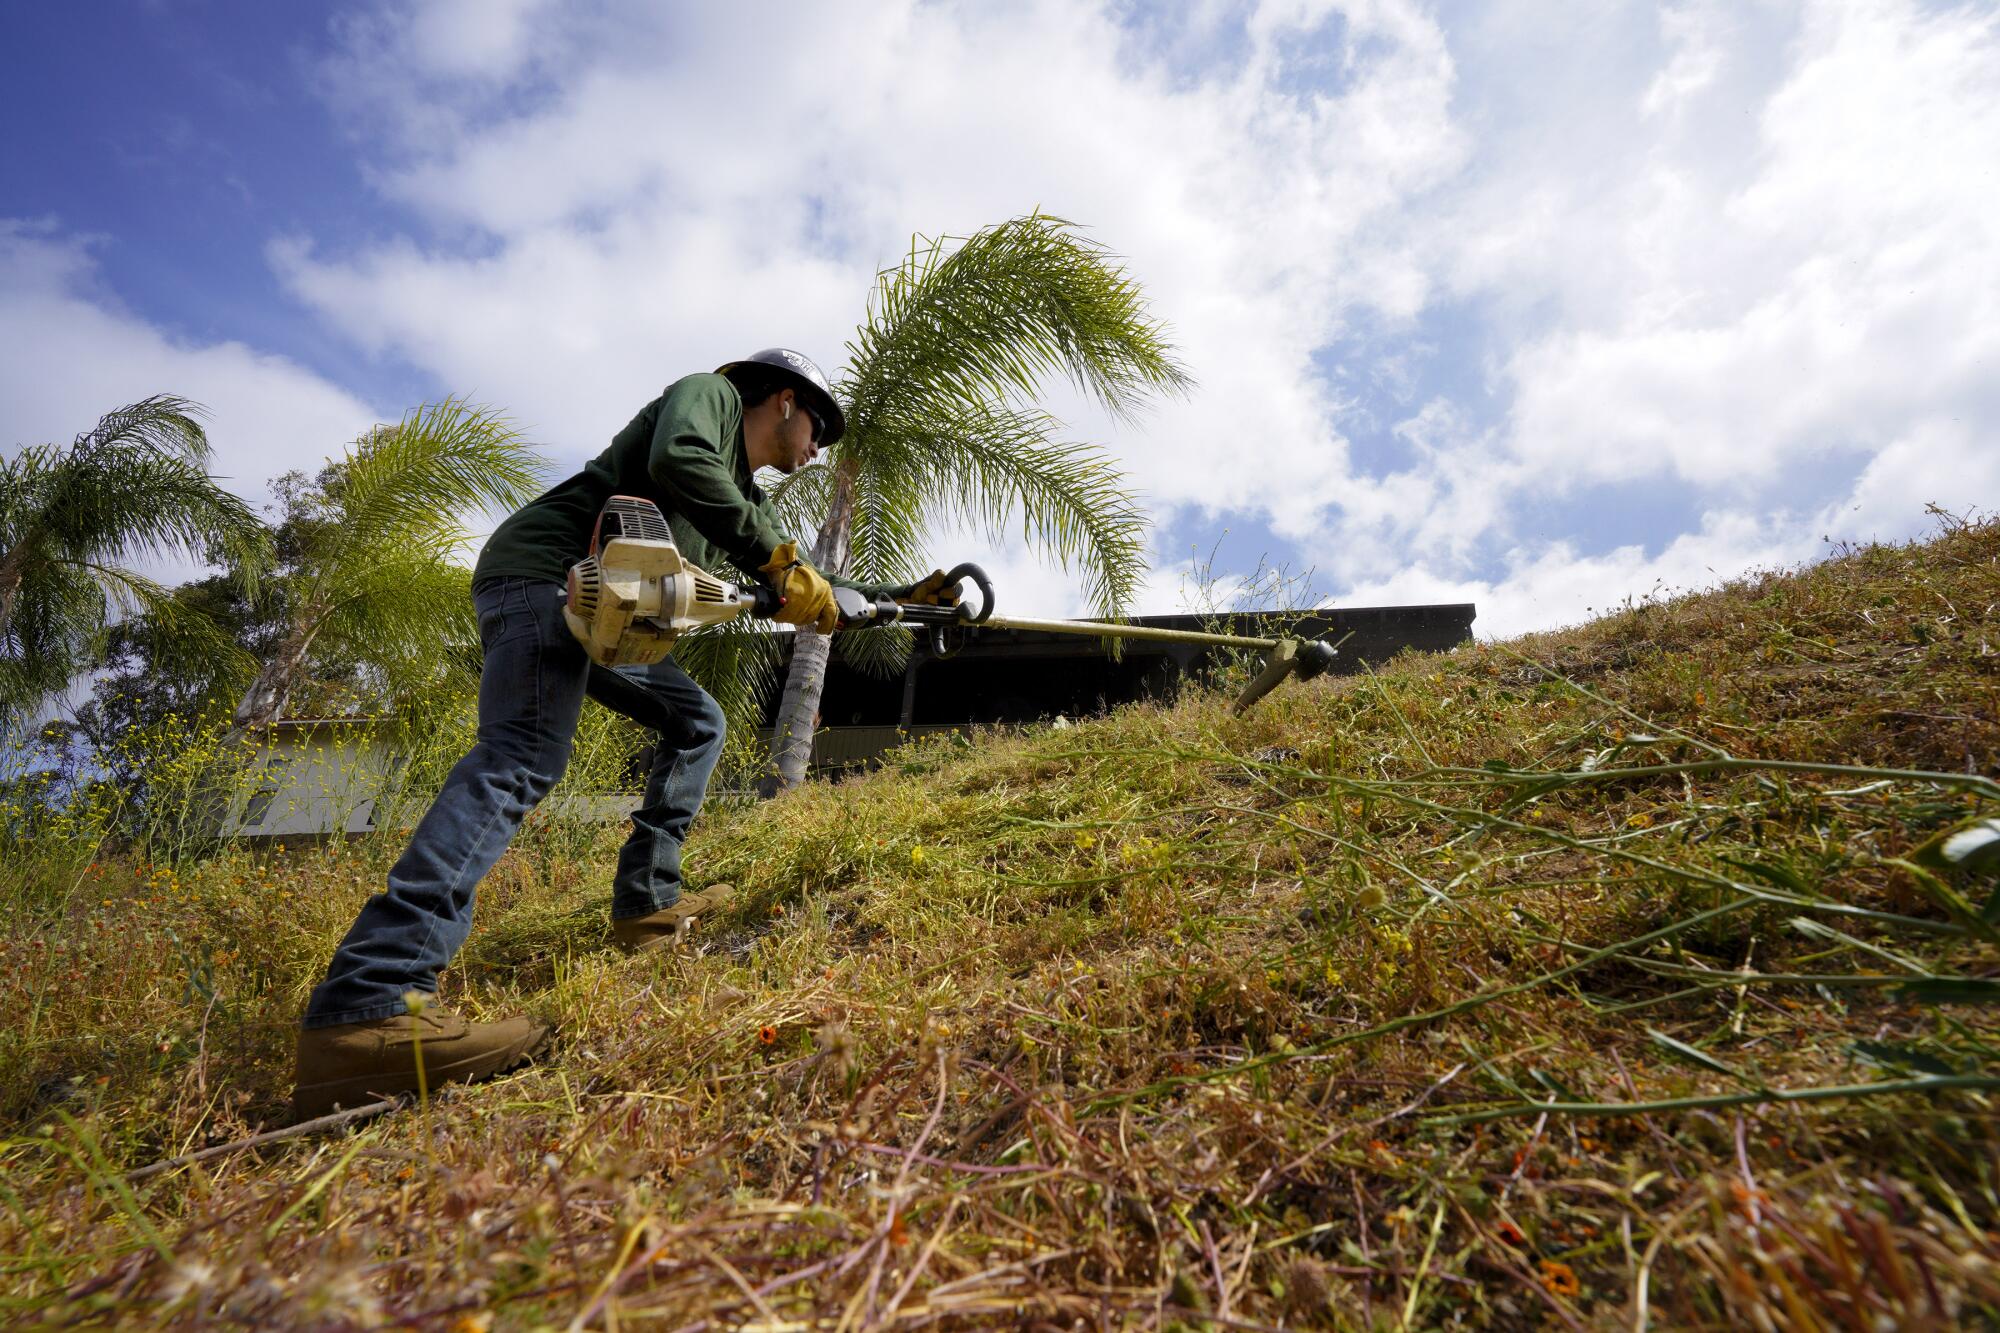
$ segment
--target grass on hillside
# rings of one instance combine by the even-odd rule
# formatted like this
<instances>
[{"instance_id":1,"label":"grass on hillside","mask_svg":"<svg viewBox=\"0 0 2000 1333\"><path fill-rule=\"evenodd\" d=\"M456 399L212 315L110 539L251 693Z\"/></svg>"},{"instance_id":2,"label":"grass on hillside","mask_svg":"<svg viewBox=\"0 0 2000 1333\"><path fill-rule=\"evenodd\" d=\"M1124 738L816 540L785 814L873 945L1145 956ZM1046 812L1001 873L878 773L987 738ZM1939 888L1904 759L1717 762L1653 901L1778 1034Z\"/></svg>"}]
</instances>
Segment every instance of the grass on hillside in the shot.
<instances>
[{"instance_id":1,"label":"grass on hillside","mask_svg":"<svg viewBox=\"0 0 2000 1333\"><path fill-rule=\"evenodd\" d=\"M605 948L603 914L615 834L585 856L529 845L501 863L443 998L476 1016L528 1009L558 1023L558 1046L532 1069L363 1126L127 1182L134 1167L282 1122L294 1018L325 957L399 846L386 837L259 862L235 856L163 869L105 862L0 928L1 1261L8 1323L347 1328L1081 1326L1260 1328L1946 1328L1999 1319L2000 900L1990 871L1943 858L1941 834L2000 814L2000 524L1954 524L1927 545L1854 549L1815 567L1631 608L1573 631L1399 661L1378 673L1285 687L1241 720L1214 694L1053 731L918 748L869 778L705 817L688 849L696 882L735 882L736 906L696 953L628 961Z\"/></svg>"}]
</instances>

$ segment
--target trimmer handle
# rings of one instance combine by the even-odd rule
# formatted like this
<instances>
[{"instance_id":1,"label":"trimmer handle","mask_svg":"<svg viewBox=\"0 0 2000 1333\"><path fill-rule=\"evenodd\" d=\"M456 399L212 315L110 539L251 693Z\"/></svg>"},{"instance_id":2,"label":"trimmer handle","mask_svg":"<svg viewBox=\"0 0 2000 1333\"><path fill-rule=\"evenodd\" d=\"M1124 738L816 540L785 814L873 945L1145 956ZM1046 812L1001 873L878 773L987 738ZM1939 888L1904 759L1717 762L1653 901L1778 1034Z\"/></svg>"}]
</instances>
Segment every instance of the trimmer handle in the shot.
<instances>
[{"instance_id":1,"label":"trimmer handle","mask_svg":"<svg viewBox=\"0 0 2000 1333\"><path fill-rule=\"evenodd\" d=\"M980 590L981 602L978 613L974 615L962 599L955 609L956 622L968 624L981 624L992 615L994 607L994 590L990 579L979 565L969 562L962 562L945 573L943 582L947 585L969 580Z\"/></svg>"},{"instance_id":2,"label":"trimmer handle","mask_svg":"<svg viewBox=\"0 0 2000 1333\"><path fill-rule=\"evenodd\" d=\"M938 632L950 626L983 624L994 610L994 593L991 580L980 566L966 561L954 567L945 575L944 584L970 581L981 591L977 612L963 601L953 606L901 603L887 597L871 598L852 588L835 587L833 591L840 629L899 623L926 626ZM775 617L782 601L771 585L759 584L738 588L740 593L750 604L750 614L767 619Z\"/></svg>"},{"instance_id":3,"label":"trimmer handle","mask_svg":"<svg viewBox=\"0 0 2000 1333\"><path fill-rule=\"evenodd\" d=\"M930 630L930 652L936 658L942 660L954 656L963 644L963 636L952 632L955 628L982 624L992 616L995 608L995 594L991 580L981 567L971 562L962 562L946 572L943 581L946 585L969 581L980 590L980 602L976 612L963 598L953 607L912 607L906 609L907 618L926 624Z\"/></svg>"},{"instance_id":4,"label":"trimmer handle","mask_svg":"<svg viewBox=\"0 0 2000 1333\"><path fill-rule=\"evenodd\" d=\"M833 590L833 598L838 617L838 627L842 629L856 628L872 625L895 623L900 606L889 597L871 598L856 589L836 585Z\"/></svg>"}]
</instances>

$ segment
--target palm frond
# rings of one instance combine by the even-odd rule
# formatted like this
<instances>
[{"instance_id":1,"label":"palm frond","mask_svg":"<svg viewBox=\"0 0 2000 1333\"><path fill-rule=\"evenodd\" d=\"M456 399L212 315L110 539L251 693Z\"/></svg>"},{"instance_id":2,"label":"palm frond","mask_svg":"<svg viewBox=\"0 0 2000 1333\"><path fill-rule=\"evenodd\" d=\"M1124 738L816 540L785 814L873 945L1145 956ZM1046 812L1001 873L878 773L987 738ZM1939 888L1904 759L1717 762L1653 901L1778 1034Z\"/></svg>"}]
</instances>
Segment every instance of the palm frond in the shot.
<instances>
[{"instance_id":1,"label":"palm frond","mask_svg":"<svg viewBox=\"0 0 2000 1333\"><path fill-rule=\"evenodd\" d=\"M79 563L79 568L96 582L104 601L124 617L143 617L154 631L153 647L157 666L199 668L221 684L244 685L255 671L256 659L212 617L186 604L169 588L131 570L108 564Z\"/></svg>"},{"instance_id":2,"label":"palm frond","mask_svg":"<svg viewBox=\"0 0 2000 1333\"><path fill-rule=\"evenodd\" d=\"M71 457L87 461L103 453L150 453L200 466L210 458L210 446L199 418L207 413L199 403L173 395L155 395L106 413L92 429L77 436L70 449Z\"/></svg>"},{"instance_id":3,"label":"palm frond","mask_svg":"<svg viewBox=\"0 0 2000 1333\"><path fill-rule=\"evenodd\" d=\"M912 456L910 439L898 434L882 448L872 450L857 479L846 574L863 582L904 583L918 579L932 567L927 548L929 521L924 509L925 486L916 473L920 460Z\"/></svg>"},{"instance_id":4,"label":"palm frond","mask_svg":"<svg viewBox=\"0 0 2000 1333\"><path fill-rule=\"evenodd\" d=\"M450 559L415 551L385 552L381 560L357 572L313 629L316 643L325 652L370 661L392 676L424 675L447 657L468 658L479 639L470 593L470 572Z\"/></svg>"},{"instance_id":5,"label":"palm frond","mask_svg":"<svg viewBox=\"0 0 2000 1333\"><path fill-rule=\"evenodd\" d=\"M477 640L467 595L468 572L456 562L469 542L468 516L491 507L516 508L535 496L546 481L546 464L501 415L457 398L414 409L396 426L378 427L364 435L314 480L293 479L287 524L286 635L317 653L350 659L387 691L412 681L427 681L472 657ZM240 721L263 722L290 694L289 668L274 661L239 707Z\"/></svg>"},{"instance_id":6,"label":"palm frond","mask_svg":"<svg viewBox=\"0 0 2000 1333\"><path fill-rule=\"evenodd\" d=\"M151 452L102 450L87 460L78 460L65 479L63 498L51 507L41 528L45 540L66 558L81 561L129 560L147 553L171 552L259 565L268 546L268 531L248 502L218 486L201 466L181 458Z\"/></svg>"},{"instance_id":7,"label":"palm frond","mask_svg":"<svg viewBox=\"0 0 2000 1333\"><path fill-rule=\"evenodd\" d=\"M168 605L174 600L172 590L152 579L133 571L109 564L90 561L68 561L79 573L93 581L99 591L99 603L121 616L160 614L173 618L177 613Z\"/></svg>"},{"instance_id":8,"label":"palm frond","mask_svg":"<svg viewBox=\"0 0 2000 1333\"><path fill-rule=\"evenodd\" d=\"M226 666L237 662L225 636L211 623L188 618L165 589L123 567L122 561L167 551L228 560L246 584L252 583L270 555L267 529L245 501L220 487L205 471L211 450L192 401L162 394L113 410L66 447L34 445L0 466L0 562L4 562L6 587L0 589L0 633L10 661L0 688L9 709L25 709L70 681L95 656L108 625L118 616L159 616L167 652L209 656Z\"/></svg>"},{"instance_id":9,"label":"palm frond","mask_svg":"<svg viewBox=\"0 0 2000 1333\"><path fill-rule=\"evenodd\" d=\"M59 452L51 446L38 445L25 448L11 458L0 458L0 551L11 550L28 532L35 515L45 508L43 497L51 467L59 458Z\"/></svg>"},{"instance_id":10,"label":"palm frond","mask_svg":"<svg viewBox=\"0 0 2000 1333\"><path fill-rule=\"evenodd\" d=\"M926 552L927 535L940 526L963 526L998 542L1017 532L1030 545L1083 574L1085 591L1094 614L1113 616L1129 611L1143 572L1144 517L1114 465L1098 450L1054 438L1058 423L1045 414L996 406L972 407L939 402L915 421L885 422L878 438L893 444L872 451L858 483L849 572L865 582L905 582L918 577L936 562ZM835 644L844 661L879 678L902 668L912 643L908 635L894 630L841 635Z\"/></svg>"},{"instance_id":11,"label":"palm frond","mask_svg":"<svg viewBox=\"0 0 2000 1333\"><path fill-rule=\"evenodd\" d=\"M777 519L778 531L805 545L818 530L825 515L833 493L834 469L827 464L814 464L788 475L771 487L767 494Z\"/></svg>"},{"instance_id":12,"label":"palm frond","mask_svg":"<svg viewBox=\"0 0 2000 1333\"><path fill-rule=\"evenodd\" d=\"M63 559L98 560L144 551L257 555L264 526L245 502L217 485L205 470L210 448L187 400L162 396L115 410L66 449L46 444L25 449L0 472L0 542L35 539Z\"/></svg>"},{"instance_id":13,"label":"palm frond","mask_svg":"<svg viewBox=\"0 0 2000 1333\"><path fill-rule=\"evenodd\" d=\"M254 659L211 618L178 601L171 589L134 571L107 563L63 560L31 570L4 645L9 668L0 689L0 703L26 709L97 663L106 632L115 620L143 618L152 623L159 663L167 667L194 666L216 673L218 679L244 679L254 668Z\"/></svg>"},{"instance_id":14,"label":"palm frond","mask_svg":"<svg viewBox=\"0 0 2000 1333\"><path fill-rule=\"evenodd\" d=\"M329 483L328 507L335 520L326 526L326 549L312 553L323 574L321 586L337 587L395 549L414 548L435 556L459 550L468 538L462 516L490 508L511 509L525 503L544 488L547 464L501 415L457 398L416 408L397 425L373 430L350 448Z\"/></svg>"},{"instance_id":15,"label":"palm frond","mask_svg":"<svg viewBox=\"0 0 2000 1333\"><path fill-rule=\"evenodd\" d=\"M1150 393L1184 393L1193 382L1173 356L1166 327L1150 316L1142 291L1110 251L1063 219L1035 213L981 231L954 244L954 238L917 239L902 264L881 274L838 387L849 403L850 434L860 443L873 434L876 418L896 413L908 396L952 396L967 405L1033 395L1051 375L1062 375L1118 417L1131 417Z\"/></svg>"},{"instance_id":16,"label":"palm frond","mask_svg":"<svg viewBox=\"0 0 2000 1333\"><path fill-rule=\"evenodd\" d=\"M901 496L921 512L927 526L943 520L961 524L1001 541L1017 526L1023 540L1083 575L1084 591L1094 614L1119 615L1129 610L1143 574L1145 516L1113 463L1099 449L1055 438L1058 423L1046 414L997 406L960 406L939 402L918 418L893 423L902 448L885 456L881 490Z\"/></svg>"},{"instance_id":17,"label":"palm frond","mask_svg":"<svg viewBox=\"0 0 2000 1333\"><path fill-rule=\"evenodd\" d=\"M764 704L776 687L784 658L784 639L779 633L744 622L711 625L681 636L674 644L673 657L721 706L730 729L740 734L754 731L760 723Z\"/></svg>"},{"instance_id":18,"label":"palm frond","mask_svg":"<svg viewBox=\"0 0 2000 1333\"><path fill-rule=\"evenodd\" d=\"M69 564L34 559L25 570L13 613L0 630L0 705L11 717L27 715L50 694L60 690L86 666L108 620L103 594L89 572Z\"/></svg>"},{"instance_id":19,"label":"palm frond","mask_svg":"<svg viewBox=\"0 0 2000 1333\"><path fill-rule=\"evenodd\" d=\"M888 679L903 671L915 646L915 636L907 627L893 625L874 627L841 633L834 640L834 650L843 662L866 675L879 679Z\"/></svg>"}]
</instances>

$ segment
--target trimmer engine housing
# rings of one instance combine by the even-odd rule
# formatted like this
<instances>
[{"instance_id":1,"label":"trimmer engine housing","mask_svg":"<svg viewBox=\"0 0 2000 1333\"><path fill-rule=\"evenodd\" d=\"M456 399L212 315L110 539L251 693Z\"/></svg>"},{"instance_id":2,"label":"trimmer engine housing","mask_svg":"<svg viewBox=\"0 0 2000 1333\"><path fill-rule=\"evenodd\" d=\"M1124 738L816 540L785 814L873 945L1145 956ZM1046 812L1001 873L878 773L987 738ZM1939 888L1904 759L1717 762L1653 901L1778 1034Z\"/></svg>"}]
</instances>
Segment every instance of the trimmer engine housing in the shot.
<instances>
[{"instance_id":1,"label":"trimmer engine housing","mask_svg":"<svg viewBox=\"0 0 2000 1333\"><path fill-rule=\"evenodd\" d=\"M752 597L682 558L664 518L653 501L633 496L612 496L600 513L587 557L570 567L564 619L593 661L608 667L652 664L667 656L679 634L706 625L734 620L752 610Z\"/></svg>"}]
</instances>

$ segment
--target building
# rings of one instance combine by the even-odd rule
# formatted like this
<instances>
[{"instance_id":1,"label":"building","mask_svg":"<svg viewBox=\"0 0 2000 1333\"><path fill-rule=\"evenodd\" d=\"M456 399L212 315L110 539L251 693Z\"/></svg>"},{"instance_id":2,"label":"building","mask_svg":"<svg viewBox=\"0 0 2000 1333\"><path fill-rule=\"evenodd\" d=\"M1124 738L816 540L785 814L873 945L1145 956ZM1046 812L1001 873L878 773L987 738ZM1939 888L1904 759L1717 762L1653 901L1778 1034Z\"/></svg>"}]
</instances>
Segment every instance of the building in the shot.
<instances>
[{"instance_id":1,"label":"building","mask_svg":"<svg viewBox=\"0 0 2000 1333\"><path fill-rule=\"evenodd\" d=\"M1055 717L1080 718L1138 700L1168 698L1184 681L1198 678L1215 663L1217 650L1188 645L1131 640L1116 658L1106 651L1105 640L1049 632L981 629L966 634L954 654L940 659L920 644L900 676L874 677L830 659L812 765L817 771L842 771L864 766L909 737L988 725L1021 725ZM1135 617L1132 624L1268 638L1289 635L1337 642L1340 653L1333 670L1345 674L1383 663L1403 650L1442 651L1469 640L1477 608L1468 604L1339 609L1301 613L1255 612L1208 618L1190 615ZM767 741L779 700L773 698L765 723Z\"/></svg>"}]
</instances>

